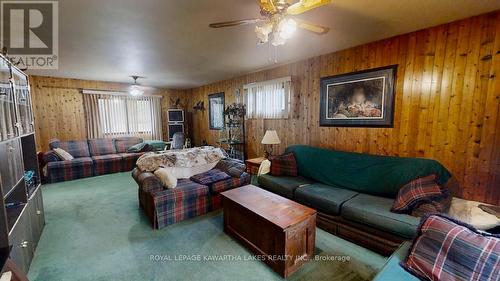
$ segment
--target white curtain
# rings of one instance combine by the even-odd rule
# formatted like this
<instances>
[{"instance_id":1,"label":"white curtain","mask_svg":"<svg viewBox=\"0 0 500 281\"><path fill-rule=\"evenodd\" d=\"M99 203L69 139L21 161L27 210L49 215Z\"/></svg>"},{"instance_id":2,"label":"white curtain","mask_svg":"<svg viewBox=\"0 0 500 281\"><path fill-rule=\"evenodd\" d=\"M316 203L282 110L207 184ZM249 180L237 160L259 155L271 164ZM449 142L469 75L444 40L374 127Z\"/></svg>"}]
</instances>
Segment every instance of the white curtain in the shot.
<instances>
[{"instance_id":1,"label":"white curtain","mask_svg":"<svg viewBox=\"0 0 500 281\"><path fill-rule=\"evenodd\" d=\"M290 77L283 78L245 85L244 87L245 95L245 99L247 110L247 118L259 118L272 119L287 118L289 114L291 81Z\"/></svg>"},{"instance_id":2,"label":"white curtain","mask_svg":"<svg viewBox=\"0 0 500 281\"><path fill-rule=\"evenodd\" d=\"M153 96L133 97L126 94L116 93L105 93L93 91L84 91L84 103L87 116L88 132L89 138L104 137L111 138L123 136L136 136L148 139L162 139L161 108L161 96Z\"/></svg>"}]
</instances>

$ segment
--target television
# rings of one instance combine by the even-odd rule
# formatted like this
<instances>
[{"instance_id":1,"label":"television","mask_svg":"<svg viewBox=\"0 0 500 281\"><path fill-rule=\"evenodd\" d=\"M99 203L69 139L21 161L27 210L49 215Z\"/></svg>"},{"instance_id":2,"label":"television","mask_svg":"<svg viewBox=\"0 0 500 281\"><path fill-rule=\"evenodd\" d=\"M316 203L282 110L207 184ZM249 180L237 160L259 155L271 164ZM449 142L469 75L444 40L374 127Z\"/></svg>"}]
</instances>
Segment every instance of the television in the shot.
<instances>
[{"instance_id":1,"label":"television","mask_svg":"<svg viewBox=\"0 0 500 281\"><path fill-rule=\"evenodd\" d=\"M171 140L173 139L173 135L177 132L184 132L184 126L181 122L180 124L168 124L168 130L169 140Z\"/></svg>"},{"instance_id":2,"label":"television","mask_svg":"<svg viewBox=\"0 0 500 281\"><path fill-rule=\"evenodd\" d=\"M184 111L181 109L169 109L168 112L168 122L184 122Z\"/></svg>"}]
</instances>

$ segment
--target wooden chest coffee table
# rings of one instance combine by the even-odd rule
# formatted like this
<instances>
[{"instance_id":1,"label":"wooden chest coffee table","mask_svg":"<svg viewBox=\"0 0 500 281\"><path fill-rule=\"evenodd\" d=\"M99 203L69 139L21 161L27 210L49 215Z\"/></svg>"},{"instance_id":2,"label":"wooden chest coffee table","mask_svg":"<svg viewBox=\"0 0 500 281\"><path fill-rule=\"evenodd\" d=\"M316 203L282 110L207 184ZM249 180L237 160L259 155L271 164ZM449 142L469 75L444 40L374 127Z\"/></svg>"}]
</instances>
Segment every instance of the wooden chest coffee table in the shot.
<instances>
[{"instance_id":1,"label":"wooden chest coffee table","mask_svg":"<svg viewBox=\"0 0 500 281\"><path fill-rule=\"evenodd\" d=\"M222 193L224 221L224 231L228 234L241 242L255 254L259 260L266 262L271 268L285 278L289 276L314 255L315 239L316 211L312 209L252 185L242 186Z\"/></svg>"}]
</instances>

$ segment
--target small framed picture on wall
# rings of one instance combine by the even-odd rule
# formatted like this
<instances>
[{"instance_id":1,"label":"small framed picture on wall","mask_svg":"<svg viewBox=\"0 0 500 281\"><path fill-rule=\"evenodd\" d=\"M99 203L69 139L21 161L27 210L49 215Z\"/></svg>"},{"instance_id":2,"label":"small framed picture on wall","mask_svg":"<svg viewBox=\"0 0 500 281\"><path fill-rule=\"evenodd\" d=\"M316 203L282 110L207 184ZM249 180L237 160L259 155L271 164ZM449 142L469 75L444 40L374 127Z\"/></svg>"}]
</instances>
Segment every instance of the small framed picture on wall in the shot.
<instances>
[{"instance_id":1,"label":"small framed picture on wall","mask_svg":"<svg viewBox=\"0 0 500 281\"><path fill-rule=\"evenodd\" d=\"M328 77L321 78L320 85L320 126L369 127L393 127L395 91L395 82L397 69L397 65L392 65L386 67L366 70L357 72Z\"/></svg>"},{"instance_id":2,"label":"small framed picture on wall","mask_svg":"<svg viewBox=\"0 0 500 281\"><path fill-rule=\"evenodd\" d=\"M224 113L225 105L225 95L222 91L221 93L212 94L208 96L209 112L209 130L223 130L225 123Z\"/></svg>"}]
</instances>

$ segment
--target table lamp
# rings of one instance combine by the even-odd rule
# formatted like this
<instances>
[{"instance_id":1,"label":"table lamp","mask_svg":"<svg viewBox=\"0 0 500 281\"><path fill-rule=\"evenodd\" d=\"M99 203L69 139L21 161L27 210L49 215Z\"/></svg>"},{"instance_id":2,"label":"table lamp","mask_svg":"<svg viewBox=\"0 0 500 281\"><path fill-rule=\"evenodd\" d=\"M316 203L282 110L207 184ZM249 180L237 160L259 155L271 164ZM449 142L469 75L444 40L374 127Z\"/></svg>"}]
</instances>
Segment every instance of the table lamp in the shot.
<instances>
[{"instance_id":1,"label":"table lamp","mask_svg":"<svg viewBox=\"0 0 500 281\"><path fill-rule=\"evenodd\" d=\"M280 140L277 134L276 130L267 130L261 142L261 144L264 144L265 146L265 153L264 157L267 159L272 153L272 145L280 144Z\"/></svg>"}]
</instances>

